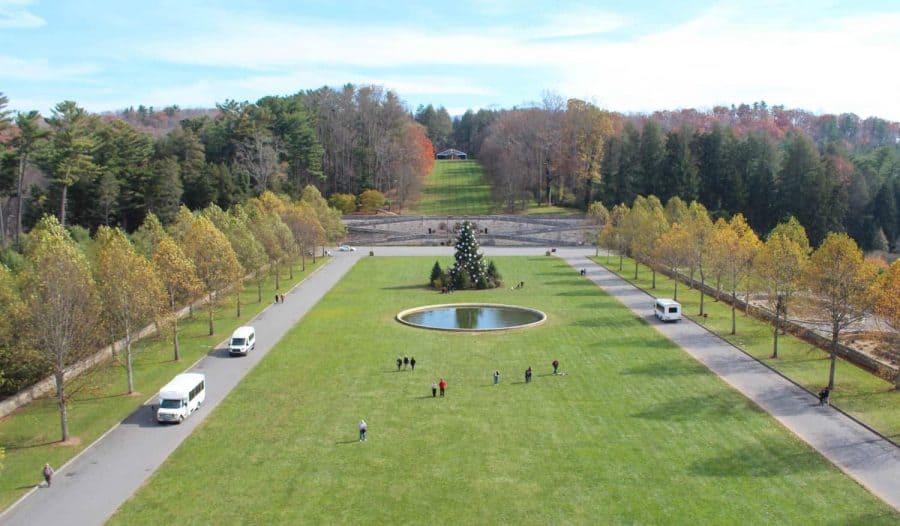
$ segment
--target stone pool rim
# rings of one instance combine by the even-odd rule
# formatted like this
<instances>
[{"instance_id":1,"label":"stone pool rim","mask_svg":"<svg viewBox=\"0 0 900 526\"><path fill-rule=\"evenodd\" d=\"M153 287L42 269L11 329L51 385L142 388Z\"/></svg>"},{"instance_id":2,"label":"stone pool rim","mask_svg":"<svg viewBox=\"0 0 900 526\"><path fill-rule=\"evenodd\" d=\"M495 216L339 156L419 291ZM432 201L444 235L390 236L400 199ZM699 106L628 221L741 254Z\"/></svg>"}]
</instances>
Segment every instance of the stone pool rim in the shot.
<instances>
[{"instance_id":1,"label":"stone pool rim","mask_svg":"<svg viewBox=\"0 0 900 526\"><path fill-rule=\"evenodd\" d=\"M415 307L401 311L394 317L397 321L405 325L412 327L429 330L478 333L520 329L534 327L542 324L546 321L547 317L546 313L537 309L516 305L493 303L476 302L472 303L460 303L438 304ZM402 318L407 315L422 311L452 308L459 307L494 307L510 309L529 312L539 316L539 320L525 324L503 327L476 329L441 327L430 326L410 322Z\"/></svg>"}]
</instances>

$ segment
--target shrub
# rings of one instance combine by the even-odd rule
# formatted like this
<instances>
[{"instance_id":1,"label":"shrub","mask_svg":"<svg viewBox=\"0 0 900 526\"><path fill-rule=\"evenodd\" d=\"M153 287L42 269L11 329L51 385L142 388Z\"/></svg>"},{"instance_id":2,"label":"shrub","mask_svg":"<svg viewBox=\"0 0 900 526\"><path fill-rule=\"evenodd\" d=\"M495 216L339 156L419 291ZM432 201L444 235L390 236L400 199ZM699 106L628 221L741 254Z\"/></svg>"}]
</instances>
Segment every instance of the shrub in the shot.
<instances>
[{"instance_id":1,"label":"shrub","mask_svg":"<svg viewBox=\"0 0 900 526\"><path fill-rule=\"evenodd\" d=\"M374 213L379 209L384 207L387 201L383 193L373 189L371 189L363 192L360 196L359 203L360 201L360 208L363 212L370 213Z\"/></svg>"},{"instance_id":2,"label":"shrub","mask_svg":"<svg viewBox=\"0 0 900 526\"><path fill-rule=\"evenodd\" d=\"M341 211L344 214L351 214L356 211L357 207L356 198L353 194L333 194L328 199L328 203L331 207Z\"/></svg>"}]
</instances>

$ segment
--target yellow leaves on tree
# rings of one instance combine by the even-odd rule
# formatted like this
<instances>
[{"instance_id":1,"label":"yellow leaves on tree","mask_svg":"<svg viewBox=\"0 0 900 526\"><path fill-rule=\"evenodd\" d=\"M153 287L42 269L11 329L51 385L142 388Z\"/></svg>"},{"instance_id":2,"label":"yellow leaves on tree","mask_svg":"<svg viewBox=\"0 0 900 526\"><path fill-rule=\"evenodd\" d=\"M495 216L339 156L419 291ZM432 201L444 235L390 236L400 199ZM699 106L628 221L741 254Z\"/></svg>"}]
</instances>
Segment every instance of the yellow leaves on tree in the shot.
<instances>
[{"instance_id":1,"label":"yellow leaves on tree","mask_svg":"<svg viewBox=\"0 0 900 526\"><path fill-rule=\"evenodd\" d=\"M50 365L55 379L60 412L60 420L63 442L69 439L67 406L64 372L66 367L94 349L99 336L97 322L99 311L95 284L86 258L76 246L55 217L45 216L31 232L25 250L26 266L21 275L21 289L26 309L26 330L36 350L40 352Z\"/></svg>"},{"instance_id":2,"label":"yellow leaves on tree","mask_svg":"<svg viewBox=\"0 0 900 526\"><path fill-rule=\"evenodd\" d=\"M900 330L900 260L896 260L888 269L881 274L873 290L873 294L875 302L875 312L889 325L895 330Z\"/></svg>"},{"instance_id":3,"label":"yellow leaves on tree","mask_svg":"<svg viewBox=\"0 0 900 526\"><path fill-rule=\"evenodd\" d=\"M121 230L101 226L94 240L99 244L95 272L99 293L103 307L103 318L113 334L123 337L125 342L125 359L129 394L134 392L132 342L141 328L161 315L166 304L166 295L162 284L152 264L137 252Z\"/></svg>"},{"instance_id":4,"label":"yellow leaves on tree","mask_svg":"<svg viewBox=\"0 0 900 526\"><path fill-rule=\"evenodd\" d=\"M876 277L875 268L864 260L863 254L854 240L845 233L830 233L810 258L806 273L806 281L813 295L816 307L814 311L822 313L822 317L830 324L832 341L830 370L828 388L834 388L836 349L841 332L862 319L872 303L871 287Z\"/></svg>"},{"instance_id":5,"label":"yellow leaves on tree","mask_svg":"<svg viewBox=\"0 0 900 526\"><path fill-rule=\"evenodd\" d=\"M153 255L153 263L163 285L168 299L173 335L174 361L180 360L180 350L178 338L178 306L193 299L203 291L203 287L198 277L193 263L171 237L167 236L160 240Z\"/></svg>"},{"instance_id":6,"label":"yellow leaves on tree","mask_svg":"<svg viewBox=\"0 0 900 526\"><path fill-rule=\"evenodd\" d=\"M244 272L227 238L206 217L197 217L185 233L182 245L186 256L194 263L198 276L208 297L209 327L209 335L214 335L214 327L213 320L215 305L215 295L217 291L225 288L235 283L240 279Z\"/></svg>"}]
</instances>

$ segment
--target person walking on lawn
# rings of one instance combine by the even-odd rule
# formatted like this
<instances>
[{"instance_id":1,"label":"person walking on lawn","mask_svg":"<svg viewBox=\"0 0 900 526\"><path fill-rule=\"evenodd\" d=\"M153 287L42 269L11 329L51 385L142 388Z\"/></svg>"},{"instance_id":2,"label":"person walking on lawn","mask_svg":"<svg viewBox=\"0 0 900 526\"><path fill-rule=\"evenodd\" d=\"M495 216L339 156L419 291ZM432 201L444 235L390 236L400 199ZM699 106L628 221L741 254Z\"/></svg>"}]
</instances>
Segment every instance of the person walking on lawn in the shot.
<instances>
[{"instance_id":1,"label":"person walking on lawn","mask_svg":"<svg viewBox=\"0 0 900 526\"><path fill-rule=\"evenodd\" d=\"M432 394L433 397L436 397L437 393L438 386L437 383L433 382L432 382L431 386Z\"/></svg>"},{"instance_id":2,"label":"person walking on lawn","mask_svg":"<svg viewBox=\"0 0 900 526\"><path fill-rule=\"evenodd\" d=\"M367 422L363 419L361 419L359 423L359 441L366 441L367 437L366 435L367 433Z\"/></svg>"},{"instance_id":3,"label":"person walking on lawn","mask_svg":"<svg viewBox=\"0 0 900 526\"><path fill-rule=\"evenodd\" d=\"M441 398L445 396L445 391L447 387L447 381L442 378L441 377L439 384L440 394Z\"/></svg>"}]
</instances>

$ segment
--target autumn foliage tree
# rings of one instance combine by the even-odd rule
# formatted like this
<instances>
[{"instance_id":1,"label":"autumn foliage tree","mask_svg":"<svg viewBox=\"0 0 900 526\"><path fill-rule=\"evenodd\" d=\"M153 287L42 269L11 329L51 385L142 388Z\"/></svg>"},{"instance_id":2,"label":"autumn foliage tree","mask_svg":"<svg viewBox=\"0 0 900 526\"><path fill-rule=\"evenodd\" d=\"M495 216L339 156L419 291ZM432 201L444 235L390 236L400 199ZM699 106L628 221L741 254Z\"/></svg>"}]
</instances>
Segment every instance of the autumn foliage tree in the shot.
<instances>
[{"instance_id":1,"label":"autumn foliage tree","mask_svg":"<svg viewBox=\"0 0 900 526\"><path fill-rule=\"evenodd\" d=\"M736 317L737 291L740 286L747 282L752 270L753 261L761 246L761 242L741 214L737 214L728 222L721 226L718 221L711 245L711 257L723 271L726 283L731 293L732 303L732 323L731 334L736 334Z\"/></svg>"},{"instance_id":2,"label":"autumn foliage tree","mask_svg":"<svg viewBox=\"0 0 900 526\"><path fill-rule=\"evenodd\" d=\"M178 325L178 306L190 301L204 289L197 275L193 262L187 258L179 245L171 237L167 236L159 241L154 252L152 261L162 282L167 296L172 334L172 341L175 361L180 361L180 351Z\"/></svg>"},{"instance_id":3,"label":"autumn foliage tree","mask_svg":"<svg viewBox=\"0 0 900 526\"><path fill-rule=\"evenodd\" d=\"M863 254L855 242L846 233L830 233L822 244L811 256L806 271L806 282L816 301L815 311L822 313L830 328L831 337L830 360L828 387L833 390L834 386L837 347L841 333L854 324L863 319L872 304L871 288L876 276L874 267L865 261Z\"/></svg>"},{"instance_id":4,"label":"autumn foliage tree","mask_svg":"<svg viewBox=\"0 0 900 526\"><path fill-rule=\"evenodd\" d=\"M785 223L779 224L771 233L754 260L753 269L759 288L766 293L768 303L775 314L773 334L773 358L778 358L778 336L781 329L781 320L787 317L788 307L802 286L802 279L810 250L804 229L793 217Z\"/></svg>"},{"instance_id":5,"label":"autumn foliage tree","mask_svg":"<svg viewBox=\"0 0 900 526\"><path fill-rule=\"evenodd\" d=\"M133 363L132 344L136 335L147 323L156 319L163 311L165 304L165 292L152 264L137 252L121 230L102 226L95 237L99 245L96 262L95 273L99 294L103 308L103 318L113 333L124 338L125 362L129 395L134 392Z\"/></svg>"},{"instance_id":6,"label":"autumn foliage tree","mask_svg":"<svg viewBox=\"0 0 900 526\"><path fill-rule=\"evenodd\" d=\"M209 320L209 335L214 335L214 313L217 293L232 285L242 276L244 271L239 262L235 253L226 237L206 218L201 216L194 219L193 223L185 234L182 247L188 258L194 263L198 277L203 285L205 294L207 295Z\"/></svg>"},{"instance_id":7,"label":"autumn foliage tree","mask_svg":"<svg viewBox=\"0 0 900 526\"><path fill-rule=\"evenodd\" d=\"M31 233L26 246L26 267L20 276L27 317L26 332L30 340L49 365L55 380L57 401L59 406L62 441L69 440L68 415L65 371L67 366L89 353L99 338L97 327L99 308L96 287L87 261L55 217L46 215Z\"/></svg>"},{"instance_id":8,"label":"autumn foliage tree","mask_svg":"<svg viewBox=\"0 0 900 526\"><path fill-rule=\"evenodd\" d=\"M900 260L896 260L887 270L882 273L873 289L873 293L875 300L875 311L881 318L885 322L896 331L900 331Z\"/></svg>"}]
</instances>

